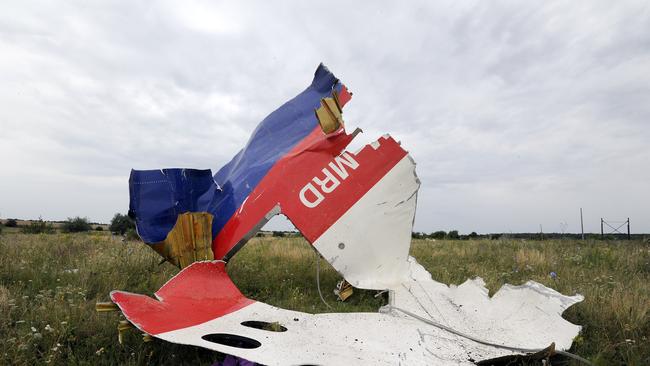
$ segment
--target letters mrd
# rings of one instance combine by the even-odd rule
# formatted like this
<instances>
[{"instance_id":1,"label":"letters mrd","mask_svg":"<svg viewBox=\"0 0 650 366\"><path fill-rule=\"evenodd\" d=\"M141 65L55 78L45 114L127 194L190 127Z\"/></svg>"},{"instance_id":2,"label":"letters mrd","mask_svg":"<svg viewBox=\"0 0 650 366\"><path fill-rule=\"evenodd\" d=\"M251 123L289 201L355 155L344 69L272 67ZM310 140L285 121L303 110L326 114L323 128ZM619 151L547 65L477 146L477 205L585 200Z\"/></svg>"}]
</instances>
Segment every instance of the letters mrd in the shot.
<instances>
[{"instance_id":1,"label":"letters mrd","mask_svg":"<svg viewBox=\"0 0 650 366\"><path fill-rule=\"evenodd\" d=\"M302 204L308 208L312 208L316 207L325 199L326 195L332 192L349 176L348 169L355 170L359 165L357 161L347 152L345 152L337 157L321 170L323 176L316 176L301 189L299 193L299 197Z\"/></svg>"}]
</instances>

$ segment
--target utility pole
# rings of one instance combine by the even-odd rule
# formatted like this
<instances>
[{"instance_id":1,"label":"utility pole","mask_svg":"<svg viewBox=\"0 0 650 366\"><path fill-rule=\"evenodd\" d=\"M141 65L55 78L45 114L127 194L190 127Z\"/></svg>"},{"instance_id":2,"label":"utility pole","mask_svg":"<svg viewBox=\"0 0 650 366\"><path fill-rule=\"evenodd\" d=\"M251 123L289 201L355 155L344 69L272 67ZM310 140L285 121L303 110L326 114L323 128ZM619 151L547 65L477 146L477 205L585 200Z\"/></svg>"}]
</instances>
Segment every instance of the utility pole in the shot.
<instances>
[{"instance_id":1,"label":"utility pole","mask_svg":"<svg viewBox=\"0 0 650 366\"><path fill-rule=\"evenodd\" d=\"M630 227L630 220L628 216L627 221L627 236L628 240L631 240Z\"/></svg>"},{"instance_id":2,"label":"utility pole","mask_svg":"<svg viewBox=\"0 0 650 366\"><path fill-rule=\"evenodd\" d=\"M582 240L585 240L584 230L583 219L583 212L582 208L580 208L580 212L581 228L581 236Z\"/></svg>"},{"instance_id":3,"label":"utility pole","mask_svg":"<svg viewBox=\"0 0 650 366\"><path fill-rule=\"evenodd\" d=\"M601 239L604 239L604 235L603 222L603 218L601 218Z\"/></svg>"}]
</instances>

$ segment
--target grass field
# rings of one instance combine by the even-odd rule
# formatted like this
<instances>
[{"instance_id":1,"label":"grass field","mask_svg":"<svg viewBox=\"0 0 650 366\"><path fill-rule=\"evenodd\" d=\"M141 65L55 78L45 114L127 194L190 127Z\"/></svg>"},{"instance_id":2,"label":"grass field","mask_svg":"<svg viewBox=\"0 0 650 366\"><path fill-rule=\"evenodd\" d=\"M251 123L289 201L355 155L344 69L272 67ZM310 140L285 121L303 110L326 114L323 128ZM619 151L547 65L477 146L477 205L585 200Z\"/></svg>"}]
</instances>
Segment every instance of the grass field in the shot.
<instances>
[{"instance_id":1,"label":"grass field","mask_svg":"<svg viewBox=\"0 0 650 366\"><path fill-rule=\"evenodd\" d=\"M158 265L160 258L141 243L121 241L105 233L33 235L5 232L0 237L0 364L19 365L54 364L89 365L181 364L210 365L220 357L215 353L196 348L175 345L159 341L143 343L139 332L130 332L121 346L117 341L118 313L95 313L95 301L108 301L108 293L114 289L151 294L178 271L169 264ZM565 318L584 327L572 350L599 365L650 365L650 245L639 242L526 241L502 239L493 241L414 241L411 252L432 274L435 280L458 285L468 278L482 276L493 294L503 283L520 284L530 279L540 282L565 294L582 293L586 300L565 312ZM256 238L244 247L229 264L229 273L245 295L280 307L314 313L330 311L320 301L315 284L315 255L307 243L301 238ZM340 278L326 262L321 261L321 283L327 300L339 312L376 311L383 300L373 298L373 292L359 290L345 303L337 303L331 291ZM557 272L555 280L548 275Z\"/></svg>"}]
</instances>

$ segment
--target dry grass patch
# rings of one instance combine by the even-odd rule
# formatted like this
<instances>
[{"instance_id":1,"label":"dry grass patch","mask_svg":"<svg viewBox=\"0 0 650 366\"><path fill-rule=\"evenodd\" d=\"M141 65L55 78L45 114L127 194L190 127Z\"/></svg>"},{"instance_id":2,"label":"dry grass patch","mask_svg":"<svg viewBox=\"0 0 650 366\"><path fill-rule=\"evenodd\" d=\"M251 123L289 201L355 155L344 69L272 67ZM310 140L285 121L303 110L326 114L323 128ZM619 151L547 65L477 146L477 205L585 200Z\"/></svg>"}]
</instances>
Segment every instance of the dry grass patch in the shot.
<instances>
[{"instance_id":1,"label":"dry grass patch","mask_svg":"<svg viewBox=\"0 0 650 366\"><path fill-rule=\"evenodd\" d=\"M166 364L211 365L220 356L214 352L157 341L143 344L138 332L128 333L123 346L117 343L116 325L120 318L117 313L99 314L94 311L95 301L108 301L108 293L116 288L150 295L178 271L169 264L159 265L160 257L139 242L124 242L105 233L35 235L3 233L0 240L0 364L15 365L53 364L68 365L125 365ZM410 251L432 274L433 278L444 283L458 284L477 276L483 277L492 293L505 283L519 285L532 278L565 294L582 293L586 300L565 312L565 319L584 326L571 351L591 359L596 365L650 365L650 245L639 242L522 241L518 240L431 241L415 240ZM310 245L301 238L254 238L229 263L228 272L244 294L252 298L285 308L315 313L332 311L321 303L315 284L315 254ZM385 300L374 298L374 291L355 290L355 294L345 303L337 302L331 291L340 277L323 259L321 265L321 284L326 299L338 312L375 311Z\"/></svg>"}]
</instances>

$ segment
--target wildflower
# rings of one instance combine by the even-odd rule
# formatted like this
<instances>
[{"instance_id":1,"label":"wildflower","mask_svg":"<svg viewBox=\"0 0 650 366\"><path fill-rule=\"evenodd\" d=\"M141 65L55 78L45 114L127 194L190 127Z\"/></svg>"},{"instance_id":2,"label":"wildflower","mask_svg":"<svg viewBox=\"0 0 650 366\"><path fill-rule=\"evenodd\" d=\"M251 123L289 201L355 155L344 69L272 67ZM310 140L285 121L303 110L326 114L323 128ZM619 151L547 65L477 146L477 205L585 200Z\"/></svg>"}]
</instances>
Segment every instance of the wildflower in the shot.
<instances>
[{"instance_id":1,"label":"wildflower","mask_svg":"<svg viewBox=\"0 0 650 366\"><path fill-rule=\"evenodd\" d=\"M556 280L558 277L557 273L553 271L551 272L549 273L551 274L549 274L552 279Z\"/></svg>"},{"instance_id":2,"label":"wildflower","mask_svg":"<svg viewBox=\"0 0 650 366\"><path fill-rule=\"evenodd\" d=\"M32 326L31 329L31 331L35 333L36 331L37 333L37 329L36 328Z\"/></svg>"},{"instance_id":3,"label":"wildflower","mask_svg":"<svg viewBox=\"0 0 650 366\"><path fill-rule=\"evenodd\" d=\"M49 332L53 332L54 330L48 323L44 329Z\"/></svg>"}]
</instances>

